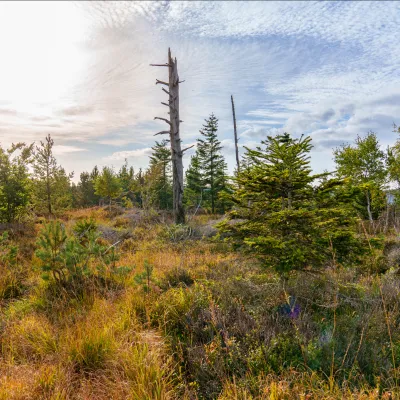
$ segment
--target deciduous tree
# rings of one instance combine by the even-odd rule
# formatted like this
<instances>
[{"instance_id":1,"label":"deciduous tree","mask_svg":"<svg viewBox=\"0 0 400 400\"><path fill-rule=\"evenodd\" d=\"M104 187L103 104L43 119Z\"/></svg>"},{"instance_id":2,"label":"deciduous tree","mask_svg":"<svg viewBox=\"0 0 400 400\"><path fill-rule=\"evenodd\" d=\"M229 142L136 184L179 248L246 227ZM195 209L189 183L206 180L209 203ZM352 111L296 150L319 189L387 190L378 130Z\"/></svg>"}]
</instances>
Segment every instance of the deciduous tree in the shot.
<instances>
[{"instance_id":1,"label":"deciduous tree","mask_svg":"<svg viewBox=\"0 0 400 400\"><path fill-rule=\"evenodd\" d=\"M348 145L344 145L334 150L334 157L337 168L337 173L340 178L348 178L350 183L357 186L363 192L363 197L359 201L364 205L368 219L372 222L376 219L380 212L386 205L386 200L384 190L387 183L388 170L386 168L386 159L384 151L380 149L380 145L377 137L374 132L370 132L364 137L357 136L354 146Z\"/></svg>"},{"instance_id":2,"label":"deciduous tree","mask_svg":"<svg viewBox=\"0 0 400 400\"><path fill-rule=\"evenodd\" d=\"M31 187L29 178L28 167L32 153L33 145L28 146L24 143L18 143L5 150L0 147L0 221L10 223L22 217L26 214L31 197Z\"/></svg>"}]
</instances>

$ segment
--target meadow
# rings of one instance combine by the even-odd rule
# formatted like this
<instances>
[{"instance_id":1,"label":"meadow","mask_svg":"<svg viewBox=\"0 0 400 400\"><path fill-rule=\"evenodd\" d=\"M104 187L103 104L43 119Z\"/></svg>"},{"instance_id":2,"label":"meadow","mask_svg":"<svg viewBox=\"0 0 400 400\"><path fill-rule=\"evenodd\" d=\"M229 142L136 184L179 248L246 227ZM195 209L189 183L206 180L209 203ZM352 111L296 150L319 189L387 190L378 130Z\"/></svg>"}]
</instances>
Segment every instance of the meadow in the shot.
<instances>
[{"instance_id":1,"label":"meadow","mask_svg":"<svg viewBox=\"0 0 400 400\"><path fill-rule=\"evenodd\" d=\"M200 214L192 217L186 226L174 225L168 213L145 212L139 209L126 210L115 206L66 211L57 221L40 220L25 225L23 230L9 229L0 244L1 268L0 292L1 300L0 329L1 341L0 364L0 399L220 399L399 399L400 332L400 313L398 303L400 284L397 262L400 256L394 235L386 234L385 243L352 268L336 266L322 270L292 271L285 280L273 270L264 268L256 258L241 252L234 252L214 227L223 218ZM66 244L69 253L54 245L58 233L48 226L59 227L69 242L82 245L81 252ZM52 275L50 267L59 261L70 267L63 271L64 281L59 281ZM79 257L84 257L87 270L78 271ZM90 243L107 250L97 251Z\"/></svg>"}]
</instances>

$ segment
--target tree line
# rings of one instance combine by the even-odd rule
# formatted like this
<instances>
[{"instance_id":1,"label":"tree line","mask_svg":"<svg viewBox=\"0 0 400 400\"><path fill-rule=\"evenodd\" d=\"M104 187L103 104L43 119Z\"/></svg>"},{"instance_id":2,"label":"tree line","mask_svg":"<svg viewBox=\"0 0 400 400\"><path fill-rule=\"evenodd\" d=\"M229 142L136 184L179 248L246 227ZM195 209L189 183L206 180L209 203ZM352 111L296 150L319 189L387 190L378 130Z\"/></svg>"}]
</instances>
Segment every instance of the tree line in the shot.
<instances>
[{"instance_id":1,"label":"tree line","mask_svg":"<svg viewBox=\"0 0 400 400\"><path fill-rule=\"evenodd\" d=\"M13 144L9 149L3 149L0 145L0 221L9 223L28 219L36 215L53 216L71 208L84 208L101 204L106 205L118 204L127 208L135 206L145 209L172 210L173 199L171 154L167 140L156 142L152 149L148 169L135 171L126 160L119 170L106 166L100 169L96 165L92 171L82 172L78 183L72 182L73 174L68 174L58 162L54 154L54 142L49 134L39 145L22 143ZM226 200L220 198L221 192L229 190L229 179L225 160L221 153L222 147L217 135L218 119L212 114L206 121L200 132L201 136L198 140L196 154L192 157L185 179L185 202L187 207L201 207L213 213L224 213L227 209Z\"/></svg>"},{"instance_id":2,"label":"tree line","mask_svg":"<svg viewBox=\"0 0 400 400\"><path fill-rule=\"evenodd\" d=\"M200 207L212 213L225 213L238 202L241 195L252 196L256 186L261 185L258 197L267 203L262 206L265 211L273 205L267 194L277 198L291 210L296 202L298 184L303 194L307 185L315 191L314 181L323 182L333 178L340 182L341 192L348 200L355 215L374 223L388 208L388 192L391 187L391 202L398 200L400 185L400 137L385 152L381 147L376 134L372 132L357 137L353 144L345 144L332 151L336 167L334 173L313 176L308 163L311 146L311 138L293 139L288 133L274 138L268 137L256 150L246 149L241 161L240 174L237 170L232 178L228 176L226 162L222 154L222 147L218 135L218 118L212 113L201 128L195 152L186 171L184 196L186 208L196 209ZM172 178L171 155L167 140L156 142L152 149L148 169L135 171L126 161L118 171L107 166L99 170L96 165L91 172L82 172L78 184L72 183L72 176L56 160L53 149L55 143L49 134L39 145L20 143L14 144L8 149L0 148L0 222L20 221L34 214L53 215L69 208L79 208L105 204L110 205L116 202L125 207L135 206L146 209L172 210ZM258 200L248 198L248 209L253 211L258 204ZM304 181L299 177L304 162L306 166ZM399 127L395 126L394 132L400 133ZM300 147L304 153L296 155ZM273 164L277 169L271 169Z\"/></svg>"}]
</instances>

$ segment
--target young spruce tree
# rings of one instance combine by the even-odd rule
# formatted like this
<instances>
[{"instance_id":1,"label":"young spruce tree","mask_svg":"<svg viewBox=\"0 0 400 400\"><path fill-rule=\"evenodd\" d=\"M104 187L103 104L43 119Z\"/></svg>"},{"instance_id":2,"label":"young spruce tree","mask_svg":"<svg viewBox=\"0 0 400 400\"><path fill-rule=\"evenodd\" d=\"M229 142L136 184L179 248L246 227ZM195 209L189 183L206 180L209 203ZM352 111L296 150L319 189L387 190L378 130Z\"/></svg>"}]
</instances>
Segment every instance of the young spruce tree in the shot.
<instances>
[{"instance_id":1,"label":"young spruce tree","mask_svg":"<svg viewBox=\"0 0 400 400\"><path fill-rule=\"evenodd\" d=\"M121 183L122 191L122 200L124 207L129 208L133 207L134 196L133 192L135 184L135 177L134 170L131 165L129 168L127 158L124 163L118 172L118 177Z\"/></svg>"},{"instance_id":2,"label":"young spruce tree","mask_svg":"<svg viewBox=\"0 0 400 400\"><path fill-rule=\"evenodd\" d=\"M205 123L200 131L202 137L198 139L197 150L196 156L198 156L202 171L202 184L203 188L207 187L209 190L203 192L203 201L209 205L212 213L225 211L225 200L219 200L219 194L227 189L227 182L226 163L221 153L222 146L217 136L218 124L218 120L213 113L209 118L205 120Z\"/></svg>"},{"instance_id":3,"label":"young spruce tree","mask_svg":"<svg viewBox=\"0 0 400 400\"><path fill-rule=\"evenodd\" d=\"M202 191L203 187L202 178L202 174L200 162L198 154L197 153L191 157L190 163L185 175L186 184L185 187L185 203L189 206L195 207L199 205L201 201L202 197Z\"/></svg>"},{"instance_id":4,"label":"young spruce tree","mask_svg":"<svg viewBox=\"0 0 400 400\"><path fill-rule=\"evenodd\" d=\"M294 139L287 135L269 137L255 150L247 149L246 157L250 160L249 167L238 173L236 190L231 197L236 206L229 214L230 219L240 219L236 222L219 224L221 231L228 235L236 248L242 248L260 257L264 264L274 268L284 276L290 271L344 262L350 253L355 257L359 253L361 242L356 240L355 227L356 220L352 215L345 199L335 201L335 188L342 183L336 180L327 179L327 174L312 175L310 166L309 153L312 147L310 137ZM323 179L319 186L317 181Z\"/></svg>"},{"instance_id":5,"label":"young spruce tree","mask_svg":"<svg viewBox=\"0 0 400 400\"><path fill-rule=\"evenodd\" d=\"M95 167L96 175L97 176L93 177L92 173L86 172L82 172L80 175L80 180L77 185L76 190L76 197L75 202L77 206L82 207L88 207L92 206L97 205L99 200L99 196L95 194L94 182L98 175L97 167Z\"/></svg>"},{"instance_id":6,"label":"young spruce tree","mask_svg":"<svg viewBox=\"0 0 400 400\"><path fill-rule=\"evenodd\" d=\"M161 142L156 142L152 149L153 151L150 157L150 169L152 172L154 182L152 182L152 189L154 192L154 198L156 207L163 210L172 209L172 182L171 159L171 151L168 147L168 142L164 140Z\"/></svg>"},{"instance_id":7,"label":"young spruce tree","mask_svg":"<svg viewBox=\"0 0 400 400\"><path fill-rule=\"evenodd\" d=\"M96 178L95 183L95 193L100 196L107 198L109 202L109 208L111 209L112 200L118 198L121 194L122 190L121 183L117 175L113 169L109 167L104 167L101 174Z\"/></svg>"}]
</instances>

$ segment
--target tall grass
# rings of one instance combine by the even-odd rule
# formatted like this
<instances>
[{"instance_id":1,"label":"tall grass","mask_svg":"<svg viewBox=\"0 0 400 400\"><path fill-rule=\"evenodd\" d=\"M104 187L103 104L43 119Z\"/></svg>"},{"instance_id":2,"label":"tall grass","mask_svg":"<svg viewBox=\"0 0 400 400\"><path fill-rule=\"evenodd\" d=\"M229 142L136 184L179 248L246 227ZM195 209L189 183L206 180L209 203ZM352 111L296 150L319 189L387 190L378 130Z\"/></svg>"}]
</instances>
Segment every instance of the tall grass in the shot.
<instances>
[{"instance_id":1,"label":"tall grass","mask_svg":"<svg viewBox=\"0 0 400 400\"><path fill-rule=\"evenodd\" d=\"M299 272L290 276L284 288L275 273L261 269L255 260L230 251L223 243L202 237L202 227L210 224L205 216L192 219L190 228L166 228L165 224L133 222L127 214L111 219L100 209L72 211L63 220L69 232L77 220L93 216L107 233L126 237L117 248L121 256L114 267L128 266L129 272L118 277L118 285L94 285L75 297L62 288L41 280L33 250L24 256L24 284L28 288L17 298L6 298L0 305L0 399L130 399L134 400L195 399L243 400L254 399L400 399L398 380L400 360L400 311L398 305L400 278L393 270L377 276L370 260L352 269L327 269L321 273Z\"/></svg>"}]
</instances>

